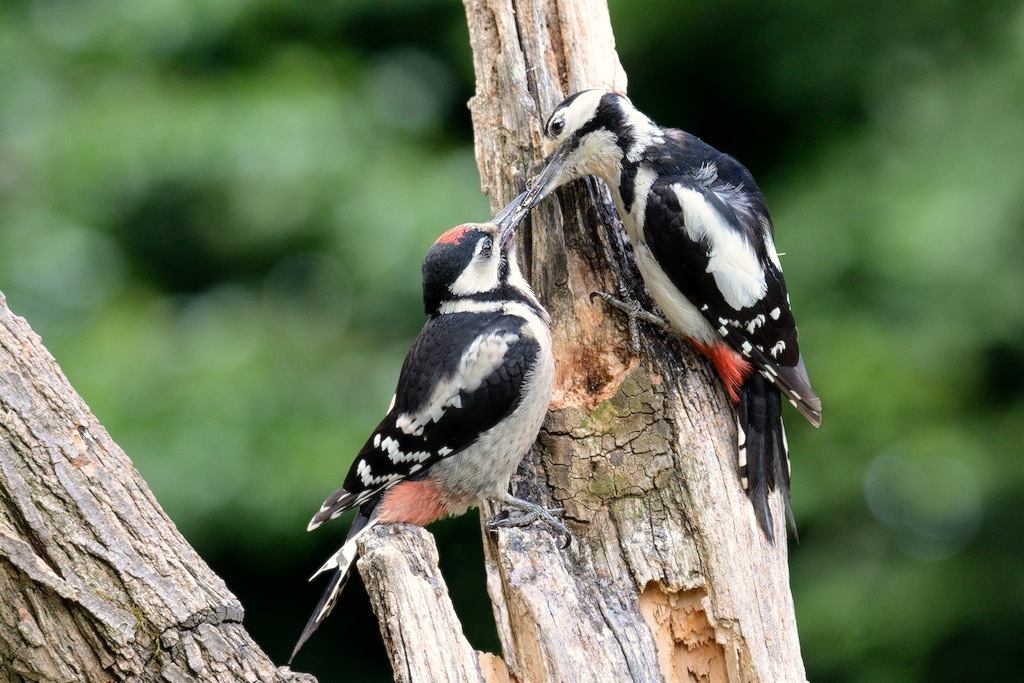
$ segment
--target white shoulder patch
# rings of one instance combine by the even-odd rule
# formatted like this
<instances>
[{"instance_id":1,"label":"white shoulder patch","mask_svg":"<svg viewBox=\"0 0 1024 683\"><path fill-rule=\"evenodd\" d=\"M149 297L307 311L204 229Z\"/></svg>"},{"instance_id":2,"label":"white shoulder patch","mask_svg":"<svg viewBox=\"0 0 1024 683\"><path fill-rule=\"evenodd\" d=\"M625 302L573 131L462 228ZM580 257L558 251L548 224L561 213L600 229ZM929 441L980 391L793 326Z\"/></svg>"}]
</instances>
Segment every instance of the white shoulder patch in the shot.
<instances>
[{"instance_id":1,"label":"white shoulder patch","mask_svg":"<svg viewBox=\"0 0 1024 683\"><path fill-rule=\"evenodd\" d=\"M767 290L765 274L752 247L738 232L731 228L712 206L704 198L700 192L677 184L672 186L684 214L685 227L691 239L695 241L706 239L710 245L707 272L713 275L717 286L727 303L737 310L751 306L763 298Z\"/></svg>"},{"instance_id":2,"label":"white shoulder patch","mask_svg":"<svg viewBox=\"0 0 1024 683\"><path fill-rule=\"evenodd\" d=\"M519 335L508 332L487 334L478 338L464 351L455 374L440 380L427 404L417 414L403 413L396 418L396 427L407 434L420 436L429 423L439 421L449 408L462 408L461 393L474 391L503 364L510 346L519 340ZM400 459L414 459L415 454L401 454ZM382 450L389 451L386 438L381 445ZM390 457L397 462L395 454L389 452Z\"/></svg>"}]
</instances>

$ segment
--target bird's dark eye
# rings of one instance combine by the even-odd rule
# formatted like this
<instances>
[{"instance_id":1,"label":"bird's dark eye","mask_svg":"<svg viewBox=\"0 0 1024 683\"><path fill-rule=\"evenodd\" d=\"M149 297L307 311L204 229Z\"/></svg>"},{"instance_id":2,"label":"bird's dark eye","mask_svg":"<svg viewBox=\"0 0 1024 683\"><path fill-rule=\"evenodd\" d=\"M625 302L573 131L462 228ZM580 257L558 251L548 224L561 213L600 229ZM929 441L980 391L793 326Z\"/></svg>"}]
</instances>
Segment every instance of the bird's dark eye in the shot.
<instances>
[{"instance_id":1,"label":"bird's dark eye","mask_svg":"<svg viewBox=\"0 0 1024 683\"><path fill-rule=\"evenodd\" d=\"M491 256L493 249L493 243L492 238L488 237L483 240L480 251L480 253L483 257L488 258Z\"/></svg>"},{"instance_id":2,"label":"bird's dark eye","mask_svg":"<svg viewBox=\"0 0 1024 683\"><path fill-rule=\"evenodd\" d=\"M556 137L562 134L565 128L565 122L563 118L558 118L551 122L549 128L549 132L552 137Z\"/></svg>"}]
</instances>

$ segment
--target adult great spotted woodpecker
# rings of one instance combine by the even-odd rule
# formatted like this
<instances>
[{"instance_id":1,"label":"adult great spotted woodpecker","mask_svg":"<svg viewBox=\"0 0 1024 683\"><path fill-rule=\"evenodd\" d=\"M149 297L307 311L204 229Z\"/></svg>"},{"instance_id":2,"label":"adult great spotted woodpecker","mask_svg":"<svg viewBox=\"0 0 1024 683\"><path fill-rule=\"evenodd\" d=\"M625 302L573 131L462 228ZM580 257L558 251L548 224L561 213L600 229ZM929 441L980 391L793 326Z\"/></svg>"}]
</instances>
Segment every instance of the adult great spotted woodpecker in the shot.
<instances>
[{"instance_id":1,"label":"adult great spotted woodpecker","mask_svg":"<svg viewBox=\"0 0 1024 683\"><path fill-rule=\"evenodd\" d=\"M359 509L344 544L314 575L333 570L332 578L296 644L289 663L332 608L356 558L358 539L376 524L401 522L424 525L489 500L520 509L520 514L499 520L496 525L521 525L540 517L567 535L567 529L549 511L508 493L510 477L536 438L549 406L554 376L549 317L520 272L511 238L524 213L513 219L504 211L490 224L464 224L442 234L430 248L423 263L423 297L428 318L404 362L391 407L353 462L343 486L329 497L308 525L309 531L353 508Z\"/></svg>"},{"instance_id":2,"label":"adult great spotted woodpecker","mask_svg":"<svg viewBox=\"0 0 1024 683\"><path fill-rule=\"evenodd\" d=\"M557 187L589 174L606 181L634 249L637 266L651 295L672 327L712 361L737 411L739 474L768 540L774 540L768 493L777 488L782 492L791 525L788 449L781 417L781 392L815 427L821 424L821 402L812 390L797 343L798 335L773 237L773 227L764 198L748 171L740 163L684 131L659 127L620 93L590 89L569 97L555 109L545 124L544 136L558 145L529 190L506 208L514 217L528 211ZM635 307L601 295L632 315L644 314Z\"/></svg>"}]
</instances>

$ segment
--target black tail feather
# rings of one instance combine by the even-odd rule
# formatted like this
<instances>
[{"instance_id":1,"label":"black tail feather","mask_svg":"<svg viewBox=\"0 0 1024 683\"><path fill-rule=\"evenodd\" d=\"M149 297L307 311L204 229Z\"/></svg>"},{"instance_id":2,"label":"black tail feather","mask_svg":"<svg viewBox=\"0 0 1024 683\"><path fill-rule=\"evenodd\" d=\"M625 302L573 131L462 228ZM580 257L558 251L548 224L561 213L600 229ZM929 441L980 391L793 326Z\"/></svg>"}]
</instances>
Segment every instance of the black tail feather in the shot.
<instances>
[{"instance_id":1,"label":"black tail feather","mask_svg":"<svg viewBox=\"0 0 1024 683\"><path fill-rule=\"evenodd\" d=\"M796 537L796 528L790 502L790 482L788 453L782 420L782 397L778 389L759 373L755 373L744 383L737 408L738 414L740 475L760 526L770 542L774 542L773 520L769 504L769 493L778 489L783 499L788 521Z\"/></svg>"},{"instance_id":2,"label":"black tail feather","mask_svg":"<svg viewBox=\"0 0 1024 683\"><path fill-rule=\"evenodd\" d=\"M290 656L287 665L291 666L292 662L299 651L316 630L333 608L337 597L344 588L350 575L349 567L345 571L339 570L334 572L327 587L306 624Z\"/></svg>"},{"instance_id":3,"label":"black tail feather","mask_svg":"<svg viewBox=\"0 0 1024 683\"><path fill-rule=\"evenodd\" d=\"M325 570L336 568L323 594L303 630L288 661L289 667L298 652L332 610L339 595L346 585L354 563L356 550L355 545L359 535L374 525L375 516L372 514L377 502L376 500L362 507L353 522L343 545L313 576L311 580Z\"/></svg>"}]
</instances>

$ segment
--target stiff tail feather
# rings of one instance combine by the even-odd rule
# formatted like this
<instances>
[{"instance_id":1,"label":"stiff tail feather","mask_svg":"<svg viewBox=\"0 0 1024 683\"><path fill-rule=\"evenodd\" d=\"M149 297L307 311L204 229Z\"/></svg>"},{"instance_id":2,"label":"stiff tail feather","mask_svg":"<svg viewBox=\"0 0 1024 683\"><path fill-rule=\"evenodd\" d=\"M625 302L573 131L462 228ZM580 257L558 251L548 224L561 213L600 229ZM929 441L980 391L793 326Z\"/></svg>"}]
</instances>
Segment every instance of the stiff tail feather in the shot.
<instances>
[{"instance_id":1,"label":"stiff tail feather","mask_svg":"<svg viewBox=\"0 0 1024 683\"><path fill-rule=\"evenodd\" d=\"M815 427L820 427L822 419L822 409L821 400L815 394L810 385L802 356L800 356L796 365L791 367L775 366L768 373L767 377L801 414Z\"/></svg>"},{"instance_id":2,"label":"stiff tail feather","mask_svg":"<svg viewBox=\"0 0 1024 683\"><path fill-rule=\"evenodd\" d=\"M743 385L737 407L737 420L739 455L739 465L741 481L753 506L754 512L760 526L770 542L774 542L773 521L769 503L769 493L777 488L782 495L788 520L795 538L797 533L790 502L790 475L788 450L782 418L781 401L782 397L778 389L760 374L752 374Z\"/></svg>"},{"instance_id":3,"label":"stiff tail feather","mask_svg":"<svg viewBox=\"0 0 1024 683\"><path fill-rule=\"evenodd\" d=\"M332 610L340 593L346 585L357 554L357 544L361 536L376 525L376 516L363 508L356 517L341 548L328 559L310 578L311 581L325 571L335 570L321 598L304 628L288 661L289 667L301 648Z\"/></svg>"}]
</instances>

